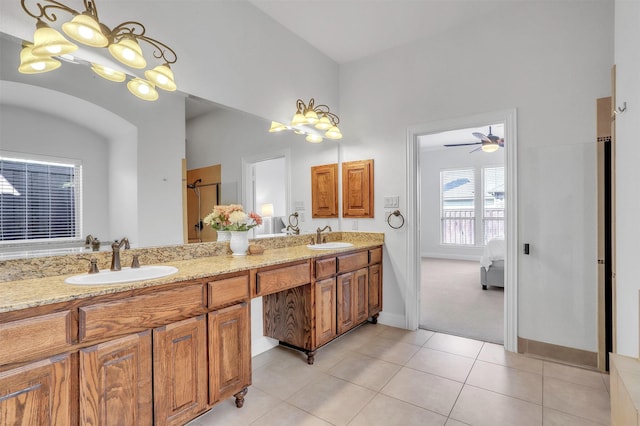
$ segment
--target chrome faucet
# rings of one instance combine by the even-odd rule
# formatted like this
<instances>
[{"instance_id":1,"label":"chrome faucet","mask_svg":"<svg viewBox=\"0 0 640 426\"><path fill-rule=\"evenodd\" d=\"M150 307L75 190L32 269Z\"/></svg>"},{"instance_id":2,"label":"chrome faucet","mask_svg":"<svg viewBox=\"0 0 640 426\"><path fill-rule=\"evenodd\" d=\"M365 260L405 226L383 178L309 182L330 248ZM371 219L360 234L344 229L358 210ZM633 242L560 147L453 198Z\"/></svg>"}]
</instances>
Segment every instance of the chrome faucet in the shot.
<instances>
[{"instance_id":1,"label":"chrome faucet","mask_svg":"<svg viewBox=\"0 0 640 426\"><path fill-rule=\"evenodd\" d=\"M86 236L85 241L85 246L87 247L91 246L93 251L99 251L100 247L100 242L98 238L94 237L90 234Z\"/></svg>"},{"instance_id":2,"label":"chrome faucet","mask_svg":"<svg viewBox=\"0 0 640 426\"><path fill-rule=\"evenodd\" d=\"M322 229L318 227L316 231L316 244L321 244L322 242L322 237L321 233L326 230L328 230L328 232L332 232L332 230L330 226L328 225L323 228Z\"/></svg>"},{"instance_id":3,"label":"chrome faucet","mask_svg":"<svg viewBox=\"0 0 640 426\"><path fill-rule=\"evenodd\" d=\"M129 249L130 247L128 239L125 237L118 242L117 239L112 245L112 251L113 249L111 265L110 271L121 271L120 256L120 250L124 244L124 249Z\"/></svg>"}]
</instances>

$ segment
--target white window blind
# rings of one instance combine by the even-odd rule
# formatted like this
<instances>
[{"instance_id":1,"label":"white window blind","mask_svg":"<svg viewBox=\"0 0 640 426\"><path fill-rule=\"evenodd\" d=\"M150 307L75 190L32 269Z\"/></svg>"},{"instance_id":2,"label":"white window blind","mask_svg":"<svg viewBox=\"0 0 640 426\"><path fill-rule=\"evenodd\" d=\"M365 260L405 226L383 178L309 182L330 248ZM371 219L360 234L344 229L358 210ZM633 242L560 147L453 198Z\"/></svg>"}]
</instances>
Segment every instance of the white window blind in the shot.
<instances>
[{"instance_id":1,"label":"white window blind","mask_svg":"<svg viewBox=\"0 0 640 426\"><path fill-rule=\"evenodd\" d=\"M70 159L68 164L61 162L52 162L0 156L0 242L10 242L14 243L24 241L76 239L81 237L81 165Z\"/></svg>"}]
</instances>

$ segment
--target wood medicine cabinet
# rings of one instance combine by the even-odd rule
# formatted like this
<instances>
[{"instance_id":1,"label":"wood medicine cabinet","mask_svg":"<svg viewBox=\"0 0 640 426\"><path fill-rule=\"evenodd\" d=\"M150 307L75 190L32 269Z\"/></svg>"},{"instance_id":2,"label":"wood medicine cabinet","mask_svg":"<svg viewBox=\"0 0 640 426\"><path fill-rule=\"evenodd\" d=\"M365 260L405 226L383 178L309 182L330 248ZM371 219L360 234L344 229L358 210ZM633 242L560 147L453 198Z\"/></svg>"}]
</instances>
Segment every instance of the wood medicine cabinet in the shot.
<instances>
[{"instance_id":1,"label":"wood medicine cabinet","mask_svg":"<svg viewBox=\"0 0 640 426\"><path fill-rule=\"evenodd\" d=\"M342 177L343 217L348 218L374 218L374 178L373 159L369 160L365 160L346 162L342 163Z\"/></svg>"},{"instance_id":2,"label":"wood medicine cabinet","mask_svg":"<svg viewBox=\"0 0 640 426\"><path fill-rule=\"evenodd\" d=\"M338 164L328 164L311 167L312 201L312 218L338 218Z\"/></svg>"}]
</instances>

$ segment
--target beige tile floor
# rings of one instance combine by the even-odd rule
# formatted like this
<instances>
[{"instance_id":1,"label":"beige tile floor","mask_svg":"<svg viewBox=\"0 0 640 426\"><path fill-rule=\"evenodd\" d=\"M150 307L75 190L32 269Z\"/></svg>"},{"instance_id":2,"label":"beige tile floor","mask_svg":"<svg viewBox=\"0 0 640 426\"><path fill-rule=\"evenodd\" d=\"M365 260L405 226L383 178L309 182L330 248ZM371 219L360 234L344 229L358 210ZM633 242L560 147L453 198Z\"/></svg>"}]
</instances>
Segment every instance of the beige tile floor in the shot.
<instances>
[{"instance_id":1,"label":"beige tile floor","mask_svg":"<svg viewBox=\"0 0 640 426\"><path fill-rule=\"evenodd\" d=\"M366 324L320 349L313 366L307 365L303 353L281 347L277 347L253 358L253 383L248 392L243 409L236 409L232 398L223 402L192 422L189 426L230 425L368 425L436 425L457 426L461 425L520 426L534 425L555 426L571 426L610 425L609 375L505 352L502 346L424 330L413 332L381 325Z\"/></svg>"}]
</instances>

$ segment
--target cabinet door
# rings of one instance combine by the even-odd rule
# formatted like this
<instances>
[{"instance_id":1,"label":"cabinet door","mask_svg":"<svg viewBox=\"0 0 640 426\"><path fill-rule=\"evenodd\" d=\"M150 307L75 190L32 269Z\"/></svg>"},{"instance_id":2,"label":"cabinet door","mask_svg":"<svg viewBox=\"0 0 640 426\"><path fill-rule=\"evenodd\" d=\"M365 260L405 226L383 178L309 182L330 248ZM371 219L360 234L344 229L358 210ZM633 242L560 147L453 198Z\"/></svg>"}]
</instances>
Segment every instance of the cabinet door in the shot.
<instances>
[{"instance_id":1,"label":"cabinet door","mask_svg":"<svg viewBox=\"0 0 640 426\"><path fill-rule=\"evenodd\" d=\"M316 339L316 346L320 346L333 339L336 335L336 282L335 278L316 281L315 289Z\"/></svg>"},{"instance_id":2,"label":"cabinet door","mask_svg":"<svg viewBox=\"0 0 640 426\"><path fill-rule=\"evenodd\" d=\"M378 314L382 309L382 285L381 264L376 264L369 267L369 292L368 296L369 300L369 310L368 315L371 316Z\"/></svg>"},{"instance_id":3,"label":"cabinet door","mask_svg":"<svg viewBox=\"0 0 640 426\"><path fill-rule=\"evenodd\" d=\"M250 384L251 368L250 336L249 321L249 307L246 302L220 310L208 313L209 357L209 403L213 404L238 393Z\"/></svg>"},{"instance_id":4,"label":"cabinet door","mask_svg":"<svg viewBox=\"0 0 640 426\"><path fill-rule=\"evenodd\" d=\"M77 423L74 413L71 396L71 365L70 354L32 363L22 367L0 373L0 424L7 425L68 425Z\"/></svg>"},{"instance_id":5,"label":"cabinet door","mask_svg":"<svg viewBox=\"0 0 640 426\"><path fill-rule=\"evenodd\" d=\"M153 420L152 395L152 366L151 335L150 331L144 331L80 350L80 372L79 376L80 404L80 423L84 425L115 425L119 426L132 425L151 425Z\"/></svg>"},{"instance_id":6,"label":"cabinet door","mask_svg":"<svg viewBox=\"0 0 640 426\"><path fill-rule=\"evenodd\" d=\"M311 167L312 203L312 218L329 218L338 217L338 164L329 164L327 165L315 166Z\"/></svg>"},{"instance_id":7,"label":"cabinet door","mask_svg":"<svg viewBox=\"0 0 640 426\"><path fill-rule=\"evenodd\" d=\"M354 302L355 288L355 271L337 276L337 322L338 334L342 334L355 326L355 314L354 310L355 306Z\"/></svg>"},{"instance_id":8,"label":"cabinet door","mask_svg":"<svg viewBox=\"0 0 640 426\"><path fill-rule=\"evenodd\" d=\"M354 309L355 313L355 321L356 325L366 321L369 315L368 304L369 304L368 295L369 282L368 281L368 268L364 268L355 272L354 283L355 281L355 295L354 299L355 307Z\"/></svg>"},{"instance_id":9,"label":"cabinet door","mask_svg":"<svg viewBox=\"0 0 640 426\"><path fill-rule=\"evenodd\" d=\"M343 217L358 218L374 218L374 179L373 160L361 160L363 161L343 162L342 167L342 190L343 202L342 206L343 212Z\"/></svg>"},{"instance_id":10,"label":"cabinet door","mask_svg":"<svg viewBox=\"0 0 640 426\"><path fill-rule=\"evenodd\" d=\"M155 425L161 425L183 424L205 410L208 404L206 322L205 315L185 320L155 329L153 333L153 359L154 403Z\"/></svg>"}]
</instances>

